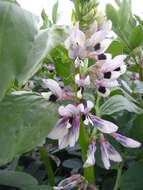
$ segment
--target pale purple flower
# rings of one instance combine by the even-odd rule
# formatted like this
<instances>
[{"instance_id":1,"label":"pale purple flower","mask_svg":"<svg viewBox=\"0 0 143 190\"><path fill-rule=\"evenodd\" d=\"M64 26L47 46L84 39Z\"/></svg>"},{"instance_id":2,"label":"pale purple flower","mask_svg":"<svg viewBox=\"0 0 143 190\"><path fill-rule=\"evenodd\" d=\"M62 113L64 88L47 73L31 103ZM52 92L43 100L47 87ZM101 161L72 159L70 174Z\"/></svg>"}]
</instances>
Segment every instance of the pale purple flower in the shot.
<instances>
[{"instance_id":1,"label":"pale purple flower","mask_svg":"<svg viewBox=\"0 0 143 190\"><path fill-rule=\"evenodd\" d=\"M73 147L77 141L79 137L80 121L80 114L83 109L84 109L82 104L77 105L77 106L70 104L66 105L68 106L60 106L59 109L59 113L61 117L57 123L54 129L49 133L48 137L52 139L56 139L59 140L59 148L61 149L65 148L69 145L71 147Z\"/></svg>"},{"instance_id":2,"label":"pale purple flower","mask_svg":"<svg viewBox=\"0 0 143 190\"><path fill-rule=\"evenodd\" d=\"M106 33L104 30L101 30L92 35L88 42L87 43L88 54L89 57L93 57L93 58L97 56L98 56L98 59L106 59L105 55L104 54L104 53L107 49L111 43L111 40L107 39L105 39Z\"/></svg>"},{"instance_id":3,"label":"pale purple flower","mask_svg":"<svg viewBox=\"0 0 143 190\"><path fill-rule=\"evenodd\" d=\"M118 130L118 126L109 121L105 120L102 119L96 116L91 114L90 112L94 105L91 101L87 101L87 105L82 113L83 114L82 116L84 119L84 124L87 124L87 126L89 122L90 123L95 126L98 130L104 133L112 133Z\"/></svg>"},{"instance_id":4,"label":"pale purple flower","mask_svg":"<svg viewBox=\"0 0 143 190\"><path fill-rule=\"evenodd\" d=\"M66 99L71 100L73 100L74 96L73 92L66 90L61 88L60 86L55 80L51 79L44 79L42 80L46 88L50 88L48 89L52 92L48 93L50 92L44 92L40 94L45 98L50 101L56 101L57 99L62 100Z\"/></svg>"},{"instance_id":5,"label":"pale purple flower","mask_svg":"<svg viewBox=\"0 0 143 190\"><path fill-rule=\"evenodd\" d=\"M101 77L105 80L111 80L109 81L113 80L111 81L118 79L120 76L121 75L125 73L126 71L126 66L124 60L126 59L126 55L119 55L114 58L112 59L107 59L103 65L102 64L100 76Z\"/></svg>"},{"instance_id":6,"label":"pale purple flower","mask_svg":"<svg viewBox=\"0 0 143 190\"><path fill-rule=\"evenodd\" d=\"M82 31L77 28L74 28L71 33L71 35L67 38L65 42L65 46L68 50L68 54L70 58L74 59L78 58L77 57L81 59L85 58L86 54L85 41L86 40L85 35Z\"/></svg>"},{"instance_id":7,"label":"pale purple flower","mask_svg":"<svg viewBox=\"0 0 143 190\"><path fill-rule=\"evenodd\" d=\"M105 168L108 169L110 168L110 160L117 162L121 162L122 160L121 156L120 155L115 149L109 142L105 140L104 136L101 134L100 136L100 140L101 146L100 144L101 154L102 160Z\"/></svg>"},{"instance_id":8,"label":"pale purple flower","mask_svg":"<svg viewBox=\"0 0 143 190\"><path fill-rule=\"evenodd\" d=\"M130 148L137 148L141 146L141 143L137 141L122 135L118 133L114 133L112 134L111 134L113 138L125 147Z\"/></svg>"},{"instance_id":9,"label":"pale purple flower","mask_svg":"<svg viewBox=\"0 0 143 190\"><path fill-rule=\"evenodd\" d=\"M119 86L119 84L117 80L112 81L102 80L98 81L100 80L96 80L96 85L98 90L98 94L101 96L105 97L109 96L111 90L109 89Z\"/></svg>"},{"instance_id":10,"label":"pale purple flower","mask_svg":"<svg viewBox=\"0 0 143 190\"><path fill-rule=\"evenodd\" d=\"M84 162L84 166L85 168L91 166L95 164L95 159L96 145L96 136L94 136L94 137L89 145L87 153L87 159L85 163Z\"/></svg>"},{"instance_id":11,"label":"pale purple flower","mask_svg":"<svg viewBox=\"0 0 143 190\"><path fill-rule=\"evenodd\" d=\"M98 92L98 94L104 97L105 97L109 96L111 89L115 87L119 86L119 84L117 80L120 76L126 72L126 66L124 61L126 57L126 55L119 55L112 59L109 55L108 58L106 60L98 61L97 61L96 65L91 67L90 70L90 71L92 74L91 78L95 85L96 85Z\"/></svg>"}]
</instances>

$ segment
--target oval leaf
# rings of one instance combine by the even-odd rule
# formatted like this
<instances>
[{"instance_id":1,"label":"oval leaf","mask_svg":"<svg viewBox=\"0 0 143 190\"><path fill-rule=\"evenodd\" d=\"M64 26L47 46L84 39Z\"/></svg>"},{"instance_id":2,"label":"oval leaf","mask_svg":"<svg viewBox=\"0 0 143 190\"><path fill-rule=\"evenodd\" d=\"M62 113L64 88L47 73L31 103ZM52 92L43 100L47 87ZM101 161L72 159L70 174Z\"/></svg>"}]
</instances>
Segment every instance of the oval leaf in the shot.
<instances>
[{"instance_id":1,"label":"oval leaf","mask_svg":"<svg viewBox=\"0 0 143 190\"><path fill-rule=\"evenodd\" d=\"M49 131L54 127L56 122L58 118L57 110L57 106L56 104L47 102L40 97L40 96L32 94L25 94L21 95L11 95L4 98L2 102L0 102L0 153L0 165L2 165L10 161L14 156L19 155L32 149L37 145L41 143L48 134Z\"/></svg>"}]
</instances>

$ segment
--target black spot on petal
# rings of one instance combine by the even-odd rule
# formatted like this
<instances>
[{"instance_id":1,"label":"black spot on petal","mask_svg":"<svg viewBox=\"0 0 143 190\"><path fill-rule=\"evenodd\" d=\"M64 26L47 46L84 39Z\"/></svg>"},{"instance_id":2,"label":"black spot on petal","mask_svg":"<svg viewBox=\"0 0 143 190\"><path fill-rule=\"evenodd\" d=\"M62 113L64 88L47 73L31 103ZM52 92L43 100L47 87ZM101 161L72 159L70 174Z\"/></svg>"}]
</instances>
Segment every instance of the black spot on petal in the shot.
<instances>
[{"instance_id":1,"label":"black spot on petal","mask_svg":"<svg viewBox=\"0 0 143 190\"><path fill-rule=\"evenodd\" d=\"M87 116L83 115L81 117L83 122L86 118L86 117Z\"/></svg>"},{"instance_id":2,"label":"black spot on petal","mask_svg":"<svg viewBox=\"0 0 143 190\"><path fill-rule=\"evenodd\" d=\"M100 49L101 47L100 43L97 43L94 47L95 52L96 51Z\"/></svg>"},{"instance_id":3,"label":"black spot on petal","mask_svg":"<svg viewBox=\"0 0 143 190\"><path fill-rule=\"evenodd\" d=\"M49 101L54 102L56 102L57 98L58 99L56 95L52 94L49 98Z\"/></svg>"},{"instance_id":4,"label":"black spot on petal","mask_svg":"<svg viewBox=\"0 0 143 190\"><path fill-rule=\"evenodd\" d=\"M73 118L74 117L72 117L69 119L69 122L72 126Z\"/></svg>"},{"instance_id":5,"label":"black spot on petal","mask_svg":"<svg viewBox=\"0 0 143 190\"><path fill-rule=\"evenodd\" d=\"M113 71L120 71L121 69L122 68L118 67Z\"/></svg>"},{"instance_id":6,"label":"black spot on petal","mask_svg":"<svg viewBox=\"0 0 143 190\"><path fill-rule=\"evenodd\" d=\"M106 88L102 86L101 85L98 89L99 92L104 94L105 92L106 94Z\"/></svg>"},{"instance_id":7,"label":"black spot on petal","mask_svg":"<svg viewBox=\"0 0 143 190\"><path fill-rule=\"evenodd\" d=\"M110 79L111 77L111 72L105 72L104 75L105 80L106 79Z\"/></svg>"},{"instance_id":8,"label":"black spot on petal","mask_svg":"<svg viewBox=\"0 0 143 190\"><path fill-rule=\"evenodd\" d=\"M106 60L106 58L107 58L105 54L101 54L99 55L98 56L98 60Z\"/></svg>"}]
</instances>

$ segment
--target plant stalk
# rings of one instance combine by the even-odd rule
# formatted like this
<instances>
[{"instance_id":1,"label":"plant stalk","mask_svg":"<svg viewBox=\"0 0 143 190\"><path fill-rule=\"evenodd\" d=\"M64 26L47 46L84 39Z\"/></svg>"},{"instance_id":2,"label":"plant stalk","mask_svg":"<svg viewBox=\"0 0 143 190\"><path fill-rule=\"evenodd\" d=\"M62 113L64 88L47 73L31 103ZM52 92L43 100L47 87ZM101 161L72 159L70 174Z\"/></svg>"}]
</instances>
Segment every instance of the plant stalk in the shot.
<instances>
[{"instance_id":1,"label":"plant stalk","mask_svg":"<svg viewBox=\"0 0 143 190\"><path fill-rule=\"evenodd\" d=\"M118 190L120 186L120 180L123 168L125 161L127 153L127 149L126 149L123 156L123 160L120 164L117 171L117 175L115 184L113 190Z\"/></svg>"},{"instance_id":2,"label":"plant stalk","mask_svg":"<svg viewBox=\"0 0 143 190\"><path fill-rule=\"evenodd\" d=\"M46 172L49 179L50 186L54 186L55 185L54 174L51 164L48 154L48 153L44 147L39 147L39 151L42 159L45 166Z\"/></svg>"},{"instance_id":3,"label":"plant stalk","mask_svg":"<svg viewBox=\"0 0 143 190\"><path fill-rule=\"evenodd\" d=\"M88 136L85 128L84 127L83 121L81 121L80 132L79 141L80 147L81 145L81 149L83 160L83 162L85 162L87 158L87 153L89 141L89 137ZM95 184L95 179L94 170L94 166L90 166L92 167L84 168L84 176L87 181L91 184Z\"/></svg>"}]
</instances>

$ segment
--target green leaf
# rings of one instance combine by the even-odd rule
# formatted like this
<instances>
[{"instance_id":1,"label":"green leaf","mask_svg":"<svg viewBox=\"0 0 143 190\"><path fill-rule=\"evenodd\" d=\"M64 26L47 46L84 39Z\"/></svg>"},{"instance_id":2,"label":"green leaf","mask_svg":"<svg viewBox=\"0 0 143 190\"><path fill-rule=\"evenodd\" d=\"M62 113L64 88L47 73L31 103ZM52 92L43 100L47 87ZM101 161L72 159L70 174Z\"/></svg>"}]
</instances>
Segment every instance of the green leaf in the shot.
<instances>
[{"instance_id":1,"label":"green leaf","mask_svg":"<svg viewBox=\"0 0 143 190\"><path fill-rule=\"evenodd\" d=\"M16 4L9 1L4 1L0 0L0 100L3 97L8 87L10 81L14 79L18 79L20 83L23 83L26 79L30 77L38 66L46 52L47 41L47 37L48 37L46 32L39 32L38 27L38 18L32 14L26 11Z\"/></svg>"},{"instance_id":2,"label":"green leaf","mask_svg":"<svg viewBox=\"0 0 143 190\"><path fill-rule=\"evenodd\" d=\"M140 160L130 167L129 168L121 177L121 181L120 188L122 190L142 190L143 184L143 178L142 180L143 172L143 160Z\"/></svg>"},{"instance_id":3,"label":"green leaf","mask_svg":"<svg viewBox=\"0 0 143 190\"><path fill-rule=\"evenodd\" d=\"M132 128L130 129L130 133L129 133L131 138L136 139L140 142L143 143L143 115L138 115L134 121L133 124Z\"/></svg>"},{"instance_id":4,"label":"green leaf","mask_svg":"<svg viewBox=\"0 0 143 190\"><path fill-rule=\"evenodd\" d=\"M139 114L142 114L143 112L143 110L140 108L135 104L134 103L123 96L119 95L114 95L116 96L113 96L107 100L104 104L101 105L100 110L101 114L104 115L110 115L114 113L124 111L122 110L127 110L127 111Z\"/></svg>"},{"instance_id":5,"label":"green leaf","mask_svg":"<svg viewBox=\"0 0 143 190\"><path fill-rule=\"evenodd\" d=\"M69 34L69 29L68 27L60 26L54 26L50 28L49 27L48 34L49 36L47 44L48 44L47 49L47 54L54 48L58 45L64 42L68 36Z\"/></svg>"},{"instance_id":6,"label":"green leaf","mask_svg":"<svg viewBox=\"0 0 143 190\"><path fill-rule=\"evenodd\" d=\"M130 42L132 49L134 49L141 45L143 42L143 28L139 25L136 27L135 27L132 33L130 38Z\"/></svg>"},{"instance_id":7,"label":"green leaf","mask_svg":"<svg viewBox=\"0 0 143 190\"><path fill-rule=\"evenodd\" d=\"M57 0L53 7L52 14L52 19L54 24L56 24L57 20L58 12L58 7L59 3L58 0Z\"/></svg>"},{"instance_id":8,"label":"green leaf","mask_svg":"<svg viewBox=\"0 0 143 190\"><path fill-rule=\"evenodd\" d=\"M106 14L107 18L111 20L113 24L113 26L117 27L119 22L118 13L111 4L107 4L106 7Z\"/></svg>"},{"instance_id":9,"label":"green leaf","mask_svg":"<svg viewBox=\"0 0 143 190\"><path fill-rule=\"evenodd\" d=\"M130 0L123 0L121 4L120 5L119 14L119 18L120 28L123 29L125 27L129 20L131 12L131 4Z\"/></svg>"},{"instance_id":10,"label":"green leaf","mask_svg":"<svg viewBox=\"0 0 143 190\"><path fill-rule=\"evenodd\" d=\"M71 68L72 62L68 55L68 53L66 49L61 45L59 45L50 52L50 56L55 66L57 75L61 77L64 77L64 79L69 78L71 75Z\"/></svg>"},{"instance_id":11,"label":"green leaf","mask_svg":"<svg viewBox=\"0 0 143 190\"><path fill-rule=\"evenodd\" d=\"M41 15L43 22L43 24L40 29L45 29L51 26L52 24L47 15L44 9L42 9Z\"/></svg>"},{"instance_id":12,"label":"green leaf","mask_svg":"<svg viewBox=\"0 0 143 190\"><path fill-rule=\"evenodd\" d=\"M34 94L26 93L28 94L16 95L11 95L4 98L2 102L0 102L0 153L1 151L0 158L0 166L12 160L14 156L19 155L31 150L43 141L45 137L47 137L48 133L55 125L58 118L57 109L57 105L46 101L38 95Z\"/></svg>"},{"instance_id":13,"label":"green leaf","mask_svg":"<svg viewBox=\"0 0 143 190\"><path fill-rule=\"evenodd\" d=\"M26 186L37 185L38 183L38 182L35 178L30 175L23 172L9 171L4 170L0 170L0 185L4 185L14 187L20 188Z\"/></svg>"},{"instance_id":14,"label":"green leaf","mask_svg":"<svg viewBox=\"0 0 143 190\"><path fill-rule=\"evenodd\" d=\"M114 57L123 53L123 45L118 41L113 41L107 50L107 54L108 53L112 54L112 57Z\"/></svg>"}]
</instances>

